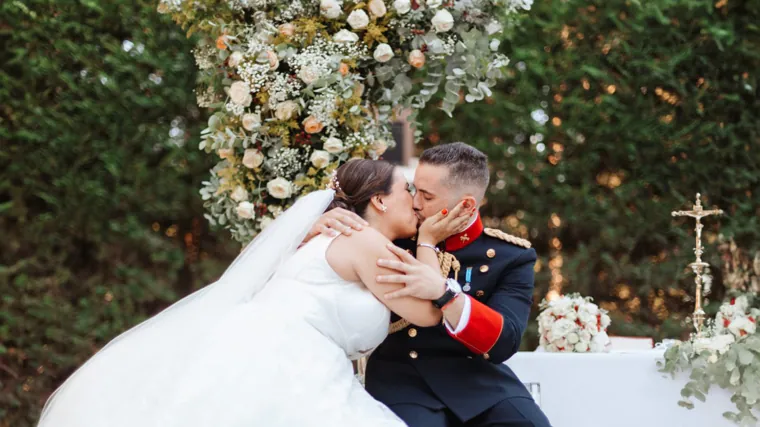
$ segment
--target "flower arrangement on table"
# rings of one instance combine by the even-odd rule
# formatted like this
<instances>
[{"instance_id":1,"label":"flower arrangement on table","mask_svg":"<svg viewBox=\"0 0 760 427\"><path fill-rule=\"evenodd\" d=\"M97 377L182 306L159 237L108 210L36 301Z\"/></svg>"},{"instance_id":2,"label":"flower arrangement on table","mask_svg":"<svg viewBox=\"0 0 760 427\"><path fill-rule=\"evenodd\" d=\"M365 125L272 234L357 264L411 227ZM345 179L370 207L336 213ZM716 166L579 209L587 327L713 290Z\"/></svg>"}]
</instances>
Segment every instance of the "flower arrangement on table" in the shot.
<instances>
[{"instance_id":1,"label":"flower arrangement on table","mask_svg":"<svg viewBox=\"0 0 760 427\"><path fill-rule=\"evenodd\" d=\"M462 96L470 103L491 95L490 89L504 76L509 59L499 51L500 19L521 9L529 9L533 0L344 0L160 0L159 11L170 14L181 25L201 35L195 54L199 72L198 105L216 110L203 133L200 148L221 158L201 190L210 222L228 228L237 241L247 242L301 195L325 187L333 170L351 158L378 158L392 142L391 121L401 109L411 109L410 122L440 89L445 91L440 107L450 115Z\"/></svg>"},{"instance_id":2,"label":"flower arrangement on table","mask_svg":"<svg viewBox=\"0 0 760 427\"><path fill-rule=\"evenodd\" d=\"M538 317L538 329L540 337L540 347L549 352L575 352L579 353L596 352L605 352L609 343L609 338L606 331L610 323L610 318L605 310L599 308L590 297L583 297L577 293L567 295L548 301L544 300L540 305L542 311Z\"/></svg>"},{"instance_id":3,"label":"flower arrangement on table","mask_svg":"<svg viewBox=\"0 0 760 427\"><path fill-rule=\"evenodd\" d=\"M751 411L760 409L760 334L757 334L757 323L760 318L760 310L752 306L753 295L748 294L733 297L721 305L714 320L709 320L705 329L700 336L693 335L688 341L676 343L665 351L664 360L659 363L660 371L672 374L681 371L690 371L689 380L681 391L682 399L678 404L689 409L694 407L692 397L704 402L710 386L714 384L731 391L738 412L727 412L722 415L740 425L756 425L758 419Z\"/></svg>"}]
</instances>

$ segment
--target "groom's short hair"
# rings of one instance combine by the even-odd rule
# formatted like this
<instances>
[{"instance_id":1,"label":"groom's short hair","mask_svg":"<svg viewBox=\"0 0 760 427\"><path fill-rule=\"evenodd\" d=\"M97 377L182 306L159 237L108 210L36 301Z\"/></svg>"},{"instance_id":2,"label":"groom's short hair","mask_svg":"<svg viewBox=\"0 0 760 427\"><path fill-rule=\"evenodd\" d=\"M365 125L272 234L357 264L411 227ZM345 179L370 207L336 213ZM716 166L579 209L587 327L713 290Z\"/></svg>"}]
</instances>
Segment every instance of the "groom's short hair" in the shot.
<instances>
[{"instance_id":1,"label":"groom's short hair","mask_svg":"<svg viewBox=\"0 0 760 427\"><path fill-rule=\"evenodd\" d=\"M459 187L477 187L481 200L484 196L490 180L490 174L488 166L488 158L482 151L462 142L455 142L440 145L427 149L423 152L419 160L420 164L426 164L438 166L445 166L449 169L448 184Z\"/></svg>"}]
</instances>

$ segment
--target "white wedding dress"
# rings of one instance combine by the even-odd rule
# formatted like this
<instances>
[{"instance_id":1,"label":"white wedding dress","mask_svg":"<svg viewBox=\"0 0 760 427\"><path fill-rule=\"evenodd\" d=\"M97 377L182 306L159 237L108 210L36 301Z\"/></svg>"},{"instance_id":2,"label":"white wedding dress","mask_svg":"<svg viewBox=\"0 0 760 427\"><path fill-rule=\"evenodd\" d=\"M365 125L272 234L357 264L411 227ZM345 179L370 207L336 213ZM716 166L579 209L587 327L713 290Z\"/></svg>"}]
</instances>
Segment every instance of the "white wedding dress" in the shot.
<instances>
[{"instance_id":1,"label":"white wedding dress","mask_svg":"<svg viewBox=\"0 0 760 427\"><path fill-rule=\"evenodd\" d=\"M105 357L95 356L60 389L45 409L40 426L51 427L296 427L320 426L341 427L400 427L406 425L386 407L369 395L355 377L350 359L357 358L379 345L387 335L390 312L363 284L342 280L327 262L326 252L333 238L318 236L280 263L267 283L247 301L229 306L212 318L203 319L201 332L187 339L171 338L174 342L165 349L160 345L143 345L143 351L126 350L129 342L145 341L153 329L135 331L136 338L124 337L121 347L119 341L103 350ZM177 326L175 335L185 330ZM165 334L166 326L161 326L161 334Z\"/></svg>"}]
</instances>

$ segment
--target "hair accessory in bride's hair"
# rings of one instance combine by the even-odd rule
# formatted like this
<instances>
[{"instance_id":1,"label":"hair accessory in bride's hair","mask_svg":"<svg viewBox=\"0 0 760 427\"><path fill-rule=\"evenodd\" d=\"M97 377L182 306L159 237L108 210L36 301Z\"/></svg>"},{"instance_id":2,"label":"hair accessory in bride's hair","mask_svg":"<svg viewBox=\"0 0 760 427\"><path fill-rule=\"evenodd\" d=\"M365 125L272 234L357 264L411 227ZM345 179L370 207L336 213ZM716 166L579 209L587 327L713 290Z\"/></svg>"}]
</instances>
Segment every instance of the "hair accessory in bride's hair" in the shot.
<instances>
[{"instance_id":1,"label":"hair accessory in bride's hair","mask_svg":"<svg viewBox=\"0 0 760 427\"><path fill-rule=\"evenodd\" d=\"M337 193L341 192L342 190L339 183L337 176L337 170L334 170L332 174L330 181L328 185L328 188L332 189Z\"/></svg>"}]
</instances>

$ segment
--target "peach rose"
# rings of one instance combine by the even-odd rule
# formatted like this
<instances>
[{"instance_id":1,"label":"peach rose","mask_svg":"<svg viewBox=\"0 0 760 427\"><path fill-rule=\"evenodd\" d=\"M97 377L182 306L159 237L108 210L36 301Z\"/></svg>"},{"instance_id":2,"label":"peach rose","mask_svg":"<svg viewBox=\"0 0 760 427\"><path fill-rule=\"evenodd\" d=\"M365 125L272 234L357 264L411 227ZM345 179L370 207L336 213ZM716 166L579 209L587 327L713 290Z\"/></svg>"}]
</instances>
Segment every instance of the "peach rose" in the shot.
<instances>
[{"instance_id":1,"label":"peach rose","mask_svg":"<svg viewBox=\"0 0 760 427\"><path fill-rule=\"evenodd\" d=\"M318 119L313 116L310 116L305 119L303 123L305 131L310 134L320 133L324 126Z\"/></svg>"},{"instance_id":2,"label":"peach rose","mask_svg":"<svg viewBox=\"0 0 760 427\"><path fill-rule=\"evenodd\" d=\"M349 66L345 63L341 63L339 67L339 71L342 76L346 76L349 72Z\"/></svg>"},{"instance_id":3,"label":"peach rose","mask_svg":"<svg viewBox=\"0 0 760 427\"><path fill-rule=\"evenodd\" d=\"M226 50L227 47L226 42L227 38L226 34L223 34L216 39L216 47L221 50Z\"/></svg>"},{"instance_id":4,"label":"peach rose","mask_svg":"<svg viewBox=\"0 0 760 427\"><path fill-rule=\"evenodd\" d=\"M295 26L290 23L286 23L279 26L279 33L283 36L287 37L291 37L294 35L295 31Z\"/></svg>"},{"instance_id":5,"label":"peach rose","mask_svg":"<svg viewBox=\"0 0 760 427\"><path fill-rule=\"evenodd\" d=\"M415 49L409 53L408 58L408 63L415 68L419 69L423 67L425 63L425 54L418 49Z\"/></svg>"}]
</instances>

